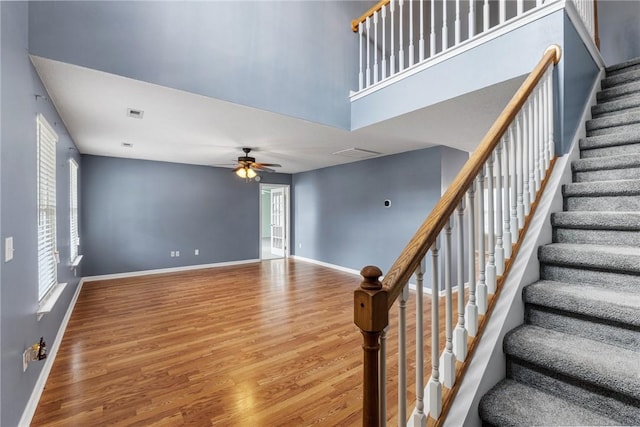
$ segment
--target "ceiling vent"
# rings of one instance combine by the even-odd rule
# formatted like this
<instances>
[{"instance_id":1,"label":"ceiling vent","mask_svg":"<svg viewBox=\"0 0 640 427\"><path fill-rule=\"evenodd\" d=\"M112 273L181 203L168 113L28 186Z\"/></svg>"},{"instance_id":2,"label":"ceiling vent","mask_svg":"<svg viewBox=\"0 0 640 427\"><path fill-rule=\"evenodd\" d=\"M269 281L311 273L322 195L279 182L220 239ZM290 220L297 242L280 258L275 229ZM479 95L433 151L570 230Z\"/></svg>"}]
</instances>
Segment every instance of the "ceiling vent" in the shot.
<instances>
[{"instance_id":1,"label":"ceiling vent","mask_svg":"<svg viewBox=\"0 0 640 427\"><path fill-rule=\"evenodd\" d=\"M133 143L124 142L123 141L121 145L126 148L133 148Z\"/></svg>"},{"instance_id":2,"label":"ceiling vent","mask_svg":"<svg viewBox=\"0 0 640 427\"><path fill-rule=\"evenodd\" d=\"M376 156L382 154L382 153L374 151L356 148L351 148L343 150L332 153L334 155L338 155L346 157L359 159L363 159Z\"/></svg>"},{"instance_id":3,"label":"ceiling vent","mask_svg":"<svg viewBox=\"0 0 640 427\"><path fill-rule=\"evenodd\" d=\"M142 110L135 109L129 108L127 111L127 116L134 118L141 119L143 118L144 111Z\"/></svg>"}]
</instances>

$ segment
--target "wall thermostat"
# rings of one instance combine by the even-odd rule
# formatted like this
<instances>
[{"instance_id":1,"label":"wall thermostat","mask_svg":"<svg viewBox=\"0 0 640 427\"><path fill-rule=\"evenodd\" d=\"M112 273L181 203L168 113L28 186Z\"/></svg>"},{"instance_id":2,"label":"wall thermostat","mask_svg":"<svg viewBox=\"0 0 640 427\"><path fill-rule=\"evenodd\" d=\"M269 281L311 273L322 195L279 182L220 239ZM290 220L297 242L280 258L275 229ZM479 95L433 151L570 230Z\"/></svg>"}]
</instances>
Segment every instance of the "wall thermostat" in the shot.
<instances>
[{"instance_id":1,"label":"wall thermostat","mask_svg":"<svg viewBox=\"0 0 640 427\"><path fill-rule=\"evenodd\" d=\"M384 207L386 207L387 208L391 206L391 201L387 199L387 200L384 201Z\"/></svg>"}]
</instances>

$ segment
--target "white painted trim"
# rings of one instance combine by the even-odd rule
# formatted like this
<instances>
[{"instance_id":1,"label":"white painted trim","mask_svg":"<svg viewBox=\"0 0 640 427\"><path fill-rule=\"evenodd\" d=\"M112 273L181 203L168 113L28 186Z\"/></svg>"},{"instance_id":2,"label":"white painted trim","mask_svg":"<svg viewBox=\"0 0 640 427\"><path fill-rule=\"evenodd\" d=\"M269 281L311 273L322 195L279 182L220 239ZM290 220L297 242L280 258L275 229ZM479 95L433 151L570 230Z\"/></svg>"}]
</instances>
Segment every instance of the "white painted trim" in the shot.
<instances>
[{"instance_id":1,"label":"white painted trim","mask_svg":"<svg viewBox=\"0 0 640 427\"><path fill-rule=\"evenodd\" d=\"M454 57L495 39L519 28L527 25L537 20L563 9L570 0L561 0L557 1L553 1L535 9L528 11L522 15L513 19L505 24L494 27L470 39L464 41L456 46L412 66L360 91L350 93L350 101L352 102L406 78Z\"/></svg>"},{"instance_id":2,"label":"white painted trim","mask_svg":"<svg viewBox=\"0 0 640 427\"><path fill-rule=\"evenodd\" d=\"M522 299L522 288L539 278L538 246L551 242L550 213L562 210L561 185L571 181L571 161L579 157L579 140L586 135L586 122L591 116L591 106L596 104L596 95L600 88L600 82L604 74L602 69L591 90L590 98L584 108L580 121L581 125L575 135L569 153L558 159L525 238L507 279L503 285L502 291L465 375L445 421L444 426L476 425L480 424L477 408L480 398L504 376L505 355L502 351L502 344L505 333L523 323L524 305Z\"/></svg>"},{"instance_id":3,"label":"white painted trim","mask_svg":"<svg viewBox=\"0 0 640 427\"><path fill-rule=\"evenodd\" d=\"M47 293L40 301L36 315L37 315L37 321L41 320L43 316L51 311L66 287L68 283L56 283Z\"/></svg>"},{"instance_id":4,"label":"white painted trim","mask_svg":"<svg viewBox=\"0 0 640 427\"><path fill-rule=\"evenodd\" d=\"M590 54L599 67L601 69L605 68L605 64L600 52L595 43L584 22L580 16L573 1L567 1L565 9L566 13L582 40Z\"/></svg>"},{"instance_id":5,"label":"white painted trim","mask_svg":"<svg viewBox=\"0 0 640 427\"><path fill-rule=\"evenodd\" d=\"M42 369L31 394L18 425L21 426L28 426L30 425L53 365L59 348L73 311L85 279L81 279L71 300L57 333L52 346L50 347Z\"/></svg>"},{"instance_id":6,"label":"white painted trim","mask_svg":"<svg viewBox=\"0 0 640 427\"><path fill-rule=\"evenodd\" d=\"M83 255L78 255L73 261L70 266L71 269L74 269L78 267L83 258Z\"/></svg>"},{"instance_id":7,"label":"white painted trim","mask_svg":"<svg viewBox=\"0 0 640 427\"><path fill-rule=\"evenodd\" d=\"M291 258L295 260L300 261L306 262L318 265L329 268L346 273L355 275L360 276L360 272L357 270L325 262L296 255L292 255Z\"/></svg>"},{"instance_id":8,"label":"white painted trim","mask_svg":"<svg viewBox=\"0 0 640 427\"><path fill-rule=\"evenodd\" d=\"M251 259L247 260L243 260L217 263L192 265L187 266L148 270L103 275L89 276L83 277L82 281L86 282L134 277L150 275L161 274L211 268L222 267L254 263L260 262L260 259Z\"/></svg>"}]
</instances>

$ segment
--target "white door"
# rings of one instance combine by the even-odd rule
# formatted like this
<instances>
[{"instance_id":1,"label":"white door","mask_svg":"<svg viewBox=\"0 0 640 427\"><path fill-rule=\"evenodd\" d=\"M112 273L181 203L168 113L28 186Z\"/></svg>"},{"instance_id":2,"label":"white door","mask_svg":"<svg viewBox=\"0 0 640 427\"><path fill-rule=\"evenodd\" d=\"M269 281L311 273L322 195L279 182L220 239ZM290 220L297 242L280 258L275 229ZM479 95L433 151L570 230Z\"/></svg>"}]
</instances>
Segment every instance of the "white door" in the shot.
<instances>
[{"instance_id":1,"label":"white door","mask_svg":"<svg viewBox=\"0 0 640 427\"><path fill-rule=\"evenodd\" d=\"M285 232L286 228L285 191L285 187L281 188L273 188L271 191L271 251L273 255L285 257L286 247L285 249L286 240Z\"/></svg>"}]
</instances>

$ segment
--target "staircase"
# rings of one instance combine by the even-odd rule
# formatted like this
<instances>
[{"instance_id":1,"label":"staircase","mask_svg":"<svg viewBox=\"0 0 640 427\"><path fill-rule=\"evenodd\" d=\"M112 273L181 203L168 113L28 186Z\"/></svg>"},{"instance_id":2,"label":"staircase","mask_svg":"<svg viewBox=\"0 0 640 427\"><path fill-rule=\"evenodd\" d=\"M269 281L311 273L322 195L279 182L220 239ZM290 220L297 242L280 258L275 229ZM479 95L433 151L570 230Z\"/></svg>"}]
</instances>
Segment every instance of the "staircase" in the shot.
<instances>
[{"instance_id":1,"label":"staircase","mask_svg":"<svg viewBox=\"0 0 640 427\"><path fill-rule=\"evenodd\" d=\"M539 248L540 274L541 280L525 287L523 294L525 305L525 324L511 331L505 336L503 345L507 358L506 378L480 399L479 412L484 425L502 426L541 425L640 425L640 58L607 68L601 91L597 96L598 104L592 108L593 119L587 122L587 138L580 141L580 159L572 163L573 183L563 187L564 211L552 215L553 243Z\"/></svg>"}]
</instances>

